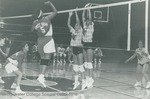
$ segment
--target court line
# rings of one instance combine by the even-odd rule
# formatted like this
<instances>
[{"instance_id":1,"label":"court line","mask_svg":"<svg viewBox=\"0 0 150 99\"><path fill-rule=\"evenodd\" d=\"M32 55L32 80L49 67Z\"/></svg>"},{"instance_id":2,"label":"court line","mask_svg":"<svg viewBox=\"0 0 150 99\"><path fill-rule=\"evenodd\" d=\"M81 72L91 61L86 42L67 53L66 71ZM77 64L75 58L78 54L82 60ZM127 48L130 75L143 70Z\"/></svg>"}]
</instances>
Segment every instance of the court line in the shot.
<instances>
[{"instance_id":1,"label":"court line","mask_svg":"<svg viewBox=\"0 0 150 99\"><path fill-rule=\"evenodd\" d=\"M45 88L49 88L58 92L65 93L65 92L55 88L48 86ZM31 82L36 84L40 84L37 82L35 82L25 77L21 77L23 78L30 81ZM3 69L2 71L4 71ZM8 77L9 77L9 76L8 75Z\"/></svg>"},{"instance_id":2,"label":"court line","mask_svg":"<svg viewBox=\"0 0 150 99\"><path fill-rule=\"evenodd\" d=\"M56 91L63 93L65 93L65 92L55 88L48 86L45 88L49 88ZM31 82L36 84L40 84L37 82L35 82L25 77L21 77L23 78L30 81Z\"/></svg>"},{"instance_id":3,"label":"court line","mask_svg":"<svg viewBox=\"0 0 150 99\"><path fill-rule=\"evenodd\" d=\"M96 86L99 87L111 87L114 86L112 87L117 86L129 86L127 85L109 85L103 86L105 85L101 86Z\"/></svg>"},{"instance_id":4,"label":"court line","mask_svg":"<svg viewBox=\"0 0 150 99\"><path fill-rule=\"evenodd\" d=\"M96 88L97 88L105 90L116 93L120 94L131 97L138 99L142 99L143 98L136 97L128 94L122 93L115 91L103 88L102 89L103 86L102 87L98 86L93 86ZM97 77L100 79L102 79L110 81L119 83L128 85L133 86L132 84L122 82L114 80L101 77ZM109 87L109 86L108 85L108 87Z\"/></svg>"},{"instance_id":5,"label":"court line","mask_svg":"<svg viewBox=\"0 0 150 99\"><path fill-rule=\"evenodd\" d=\"M23 97L20 97L16 95L11 92L13 90L6 89L2 88L4 89L0 89L2 91L4 91L8 93L9 94L10 94L15 97L19 99L23 99Z\"/></svg>"},{"instance_id":6,"label":"court line","mask_svg":"<svg viewBox=\"0 0 150 99\"><path fill-rule=\"evenodd\" d=\"M127 83L123 82L110 79L101 77L97 77L100 79L109 80L109 81L118 82L119 83L128 85L133 86L132 84Z\"/></svg>"},{"instance_id":7,"label":"court line","mask_svg":"<svg viewBox=\"0 0 150 99\"><path fill-rule=\"evenodd\" d=\"M123 93L122 93L115 91L107 89L100 87L93 86L96 88L104 90L115 93L127 96L138 99L143 99L141 98L137 97Z\"/></svg>"}]
</instances>

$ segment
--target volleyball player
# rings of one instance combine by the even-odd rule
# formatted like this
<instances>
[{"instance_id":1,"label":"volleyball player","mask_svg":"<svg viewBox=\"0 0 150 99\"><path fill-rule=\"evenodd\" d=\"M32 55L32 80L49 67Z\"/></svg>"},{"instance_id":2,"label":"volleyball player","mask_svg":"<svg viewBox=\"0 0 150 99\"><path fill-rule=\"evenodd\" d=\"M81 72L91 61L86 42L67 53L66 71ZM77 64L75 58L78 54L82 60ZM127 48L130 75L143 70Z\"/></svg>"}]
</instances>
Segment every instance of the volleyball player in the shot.
<instances>
[{"instance_id":1,"label":"volleyball player","mask_svg":"<svg viewBox=\"0 0 150 99\"><path fill-rule=\"evenodd\" d=\"M32 50L32 55L33 53L32 58L36 60L37 60L38 63L40 58L39 55L38 51L38 47L37 43L33 45Z\"/></svg>"},{"instance_id":2,"label":"volleyball player","mask_svg":"<svg viewBox=\"0 0 150 99\"><path fill-rule=\"evenodd\" d=\"M138 58L138 61L136 73L136 77L137 81L135 85L133 86L137 87L141 87L142 85L142 78L144 77L147 83L146 88L150 88L150 79L148 73L149 64L150 60L148 56L149 56L148 51L147 53L144 47L143 48L143 43L144 42L140 41L139 40L138 47L135 52L130 58L125 61L125 63L126 63L132 60L136 57Z\"/></svg>"},{"instance_id":3,"label":"volleyball player","mask_svg":"<svg viewBox=\"0 0 150 99\"><path fill-rule=\"evenodd\" d=\"M82 16L83 26L84 31L83 34L84 34L83 37L83 41L84 51L83 49L84 57L84 65L86 69L86 81L87 87L92 87L94 82L93 77L93 63L92 65L93 57L93 51L92 47L94 46L93 43L93 39L94 27L94 23L92 21L91 13L90 9L86 10L83 10ZM88 4L86 5L84 6L87 7L91 6L92 5ZM85 15L85 14L87 11L87 19Z\"/></svg>"},{"instance_id":4,"label":"volleyball player","mask_svg":"<svg viewBox=\"0 0 150 99\"><path fill-rule=\"evenodd\" d=\"M64 47L62 47L62 55L61 59L62 57L62 62L65 63L66 63L66 48Z\"/></svg>"},{"instance_id":5,"label":"volleyball player","mask_svg":"<svg viewBox=\"0 0 150 99\"><path fill-rule=\"evenodd\" d=\"M66 49L67 59L68 62L71 63L72 63L72 49L69 45Z\"/></svg>"},{"instance_id":6,"label":"volleyball player","mask_svg":"<svg viewBox=\"0 0 150 99\"><path fill-rule=\"evenodd\" d=\"M20 46L19 50L20 48L21 50L12 55L9 56L6 60L5 65L5 69L8 74L12 73L16 75L16 77L13 84L11 84L13 85L10 87L15 89L15 93L26 93L24 92L20 89L20 84L22 77L23 74L21 69L22 67L21 66L23 62L25 55L29 49L29 48L28 44L24 43Z\"/></svg>"},{"instance_id":7,"label":"volleyball player","mask_svg":"<svg viewBox=\"0 0 150 99\"><path fill-rule=\"evenodd\" d=\"M38 42L37 40L38 46L38 51L41 57L41 61L40 64L42 68L42 69L39 76L37 80L45 87L46 87L44 75L46 71L47 67L48 65L49 67L49 62L52 55L55 51L55 46L54 41L52 35L53 37L53 30L51 20L56 16L57 12L57 10L53 4L49 1L48 1L46 2L45 3L45 4L49 4L51 7L53 11L50 15L44 16L42 10L40 9L36 11L33 15L33 16L35 19L35 21L33 23L32 30L35 30L38 36Z\"/></svg>"},{"instance_id":8,"label":"volleyball player","mask_svg":"<svg viewBox=\"0 0 150 99\"><path fill-rule=\"evenodd\" d=\"M100 47L99 47L95 49L94 52L94 63L97 63L97 61L100 65L101 63L101 57L103 56L102 49L101 51Z\"/></svg>"},{"instance_id":9,"label":"volleyball player","mask_svg":"<svg viewBox=\"0 0 150 99\"><path fill-rule=\"evenodd\" d=\"M80 85L79 78L79 73L81 73L82 83L82 89L84 89L85 83L85 76L84 78L85 73L84 75L85 71L83 65L83 55L82 42L83 30L80 24L80 22L77 12L75 12L76 20L75 26L73 28L71 25L71 18L73 14L73 12L71 12L69 13L68 22L68 27L70 30L72 36L71 39L70 45L72 46L73 54L73 63L74 61L73 65L73 69L75 73L74 79L75 81L74 80L74 85L73 89L75 89Z\"/></svg>"},{"instance_id":10,"label":"volleyball player","mask_svg":"<svg viewBox=\"0 0 150 99\"><path fill-rule=\"evenodd\" d=\"M2 47L3 47L5 43L5 39L0 35L0 50L1 56L2 54L5 58L6 57L6 53L3 52ZM0 75L0 83L4 83L4 81L2 79ZM1 62L0 65L2 66Z\"/></svg>"},{"instance_id":11,"label":"volleyball player","mask_svg":"<svg viewBox=\"0 0 150 99\"><path fill-rule=\"evenodd\" d=\"M62 63L63 59L63 49L61 44L60 47L59 45L57 49L58 53L58 62Z\"/></svg>"}]
</instances>

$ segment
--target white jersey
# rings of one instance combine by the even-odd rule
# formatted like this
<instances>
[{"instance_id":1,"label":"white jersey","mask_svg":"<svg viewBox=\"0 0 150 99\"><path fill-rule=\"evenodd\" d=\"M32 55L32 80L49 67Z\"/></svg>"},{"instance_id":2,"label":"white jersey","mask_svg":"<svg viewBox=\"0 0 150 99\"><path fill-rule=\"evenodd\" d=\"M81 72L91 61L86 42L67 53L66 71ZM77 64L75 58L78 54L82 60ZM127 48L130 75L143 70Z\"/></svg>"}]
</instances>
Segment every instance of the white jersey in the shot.
<instances>
[{"instance_id":1,"label":"white jersey","mask_svg":"<svg viewBox=\"0 0 150 99\"><path fill-rule=\"evenodd\" d=\"M87 27L85 22L83 25L84 25L84 29L83 42L92 42L94 29L94 23L92 21L92 24L88 26Z\"/></svg>"},{"instance_id":2,"label":"white jersey","mask_svg":"<svg viewBox=\"0 0 150 99\"><path fill-rule=\"evenodd\" d=\"M50 28L46 35L44 36L52 36L53 34L53 30L52 25L51 23Z\"/></svg>"},{"instance_id":3,"label":"white jersey","mask_svg":"<svg viewBox=\"0 0 150 99\"><path fill-rule=\"evenodd\" d=\"M62 52L62 48L61 47L57 47L57 52L60 53Z\"/></svg>"},{"instance_id":4,"label":"white jersey","mask_svg":"<svg viewBox=\"0 0 150 99\"><path fill-rule=\"evenodd\" d=\"M143 64L146 63L150 61L148 57L149 55L148 51L147 53L145 49L145 48L140 49L139 47L138 50L137 48L135 52L138 58L138 62L139 64Z\"/></svg>"},{"instance_id":5,"label":"white jersey","mask_svg":"<svg viewBox=\"0 0 150 99\"><path fill-rule=\"evenodd\" d=\"M82 41L83 33L83 29L81 27L79 31L74 30L76 29L71 28L70 31L72 34L70 45L73 46L82 46Z\"/></svg>"}]
</instances>

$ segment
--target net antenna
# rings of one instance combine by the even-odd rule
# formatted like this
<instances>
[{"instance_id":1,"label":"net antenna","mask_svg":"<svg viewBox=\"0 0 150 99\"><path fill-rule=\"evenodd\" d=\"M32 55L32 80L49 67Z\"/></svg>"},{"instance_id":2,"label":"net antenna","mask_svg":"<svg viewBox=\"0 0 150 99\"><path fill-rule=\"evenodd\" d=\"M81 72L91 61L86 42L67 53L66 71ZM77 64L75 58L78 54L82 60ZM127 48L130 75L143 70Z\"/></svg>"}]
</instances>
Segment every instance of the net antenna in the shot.
<instances>
[{"instance_id":1,"label":"net antenna","mask_svg":"<svg viewBox=\"0 0 150 99\"><path fill-rule=\"evenodd\" d=\"M94 17L94 22L103 23L108 23L109 21L109 6L107 7L102 8L96 9L98 10L92 9L94 10L93 14L94 12L93 19ZM87 4L91 4L93 6L99 6L104 4L89 3Z\"/></svg>"}]
</instances>

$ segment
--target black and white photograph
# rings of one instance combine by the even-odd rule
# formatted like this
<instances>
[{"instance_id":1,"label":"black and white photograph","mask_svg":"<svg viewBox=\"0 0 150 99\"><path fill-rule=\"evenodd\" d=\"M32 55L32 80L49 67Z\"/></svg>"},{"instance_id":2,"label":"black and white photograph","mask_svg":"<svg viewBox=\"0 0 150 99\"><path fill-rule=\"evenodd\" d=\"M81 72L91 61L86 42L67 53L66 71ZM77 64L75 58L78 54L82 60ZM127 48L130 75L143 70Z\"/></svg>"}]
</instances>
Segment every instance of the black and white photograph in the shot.
<instances>
[{"instance_id":1,"label":"black and white photograph","mask_svg":"<svg viewBox=\"0 0 150 99\"><path fill-rule=\"evenodd\" d=\"M150 0L0 0L0 99L150 99L150 38Z\"/></svg>"}]
</instances>

